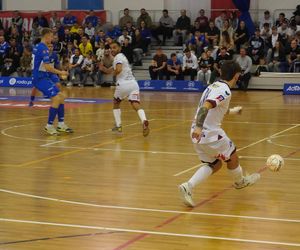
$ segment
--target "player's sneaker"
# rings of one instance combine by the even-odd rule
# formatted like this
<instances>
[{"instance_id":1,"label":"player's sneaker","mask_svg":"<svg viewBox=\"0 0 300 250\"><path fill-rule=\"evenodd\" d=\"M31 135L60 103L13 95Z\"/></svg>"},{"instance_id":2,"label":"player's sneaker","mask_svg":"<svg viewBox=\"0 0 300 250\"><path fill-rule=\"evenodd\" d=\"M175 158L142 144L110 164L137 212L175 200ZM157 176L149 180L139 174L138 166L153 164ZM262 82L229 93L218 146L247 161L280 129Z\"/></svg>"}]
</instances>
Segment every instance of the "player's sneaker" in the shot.
<instances>
[{"instance_id":1,"label":"player's sneaker","mask_svg":"<svg viewBox=\"0 0 300 250\"><path fill-rule=\"evenodd\" d=\"M45 126L44 130L49 134L52 135L59 135L59 132L53 127L55 126Z\"/></svg>"},{"instance_id":2,"label":"player's sneaker","mask_svg":"<svg viewBox=\"0 0 300 250\"><path fill-rule=\"evenodd\" d=\"M34 104L31 100L28 105L29 107L33 107L34 105Z\"/></svg>"},{"instance_id":3,"label":"player's sneaker","mask_svg":"<svg viewBox=\"0 0 300 250\"><path fill-rule=\"evenodd\" d=\"M112 128L112 132L122 133L122 126L116 126Z\"/></svg>"},{"instance_id":4,"label":"player's sneaker","mask_svg":"<svg viewBox=\"0 0 300 250\"><path fill-rule=\"evenodd\" d=\"M72 128L70 128L65 124L61 126L59 126L55 129L59 132L69 133L73 133L74 132Z\"/></svg>"},{"instance_id":5,"label":"player's sneaker","mask_svg":"<svg viewBox=\"0 0 300 250\"><path fill-rule=\"evenodd\" d=\"M145 120L143 123L143 135L144 137L148 136L150 132L149 125L149 121Z\"/></svg>"},{"instance_id":6,"label":"player's sneaker","mask_svg":"<svg viewBox=\"0 0 300 250\"><path fill-rule=\"evenodd\" d=\"M192 188L188 182L184 182L186 183L183 183L178 187L181 198L185 205L189 206L190 207L194 207L195 205L192 198Z\"/></svg>"},{"instance_id":7,"label":"player's sneaker","mask_svg":"<svg viewBox=\"0 0 300 250\"><path fill-rule=\"evenodd\" d=\"M258 173L253 173L253 174L243 177L242 181L238 183L234 183L234 187L237 189L241 189L246 187L249 186L250 186L257 182L260 178L260 174Z\"/></svg>"}]
</instances>

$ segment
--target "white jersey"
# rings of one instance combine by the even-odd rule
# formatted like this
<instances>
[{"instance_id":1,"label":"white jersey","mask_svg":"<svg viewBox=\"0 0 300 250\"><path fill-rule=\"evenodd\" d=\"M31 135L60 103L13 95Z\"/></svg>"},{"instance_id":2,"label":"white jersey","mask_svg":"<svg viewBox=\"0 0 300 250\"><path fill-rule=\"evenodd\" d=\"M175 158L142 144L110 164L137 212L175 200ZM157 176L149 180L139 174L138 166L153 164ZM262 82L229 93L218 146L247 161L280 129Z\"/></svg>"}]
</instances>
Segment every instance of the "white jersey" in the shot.
<instances>
[{"instance_id":1,"label":"white jersey","mask_svg":"<svg viewBox=\"0 0 300 250\"><path fill-rule=\"evenodd\" d=\"M214 108L210 109L204 122L202 132L201 139L199 143L202 144L208 143L220 140L222 137L226 136L225 132L221 128L221 124L224 116L228 110L231 98L231 92L229 86L225 82L221 81L216 81L216 82L207 87L202 96L192 125L191 134L196 126L196 120L197 114L201 106L207 101L213 104ZM198 140L193 140L194 144Z\"/></svg>"},{"instance_id":2,"label":"white jersey","mask_svg":"<svg viewBox=\"0 0 300 250\"><path fill-rule=\"evenodd\" d=\"M132 72L131 68L128 61L126 57L123 53L119 53L114 57L113 66L114 70L116 69L116 65L118 64L122 64L122 69L121 73L117 75L117 83L122 84L123 81L134 80L136 80L135 79Z\"/></svg>"}]
</instances>

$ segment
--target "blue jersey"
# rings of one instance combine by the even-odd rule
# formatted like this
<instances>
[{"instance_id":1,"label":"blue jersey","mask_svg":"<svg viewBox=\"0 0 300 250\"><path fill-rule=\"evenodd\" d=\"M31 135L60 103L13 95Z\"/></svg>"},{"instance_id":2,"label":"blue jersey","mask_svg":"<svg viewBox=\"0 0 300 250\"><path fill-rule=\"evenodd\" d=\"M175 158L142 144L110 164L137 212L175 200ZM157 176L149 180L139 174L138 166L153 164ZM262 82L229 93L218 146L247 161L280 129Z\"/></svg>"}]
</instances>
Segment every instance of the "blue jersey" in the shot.
<instances>
[{"instance_id":1,"label":"blue jersey","mask_svg":"<svg viewBox=\"0 0 300 250\"><path fill-rule=\"evenodd\" d=\"M50 60L49 51L48 47L43 43L41 42L36 45L33 50L33 81L36 81L43 78L49 78L50 74L50 72L47 72L45 68L43 66L44 62L46 64L50 64Z\"/></svg>"},{"instance_id":2,"label":"blue jersey","mask_svg":"<svg viewBox=\"0 0 300 250\"><path fill-rule=\"evenodd\" d=\"M0 44L0 56L4 58L5 57L7 56L10 46L9 45L7 42L2 42L4 43Z\"/></svg>"}]
</instances>

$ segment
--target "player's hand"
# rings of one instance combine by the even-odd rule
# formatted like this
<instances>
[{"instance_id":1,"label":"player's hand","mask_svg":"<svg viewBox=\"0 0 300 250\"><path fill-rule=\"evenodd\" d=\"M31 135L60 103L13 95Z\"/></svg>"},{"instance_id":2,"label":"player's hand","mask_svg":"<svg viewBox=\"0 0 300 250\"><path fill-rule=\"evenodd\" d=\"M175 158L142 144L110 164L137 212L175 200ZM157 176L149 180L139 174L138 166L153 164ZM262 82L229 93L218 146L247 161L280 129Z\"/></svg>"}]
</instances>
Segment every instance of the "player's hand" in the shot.
<instances>
[{"instance_id":1,"label":"player's hand","mask_svg":"<svg viewBox=\"0 0 300 250\"><path fill-rule=\"evenodd\" d=\"M67 77L69 75L68 71L61 71L60 74L60 76L65 77Z\"/></svg>"},{"instance_id":2,"label":"player's hand","mask_svg":"<svg viewBox=\"0 0 300 250\"><path fill-rule=\"evenodd\" d=\"M196 142L200 142L201 139L202 129L196 126L194 129L193 133L192 134L192 139L194 139L198 141Z\"/></svg>"},{"instance_id":3,"label":"player's hand","mask_svg":"<svg viewBox=\"0 0 300 250\"><path fill-rule=\"evenodd\" d=\"M241 114L242 112L242 107L240 106L236 106L236 107L229 109L229 114Z\"/></svg>"}]
</instances>

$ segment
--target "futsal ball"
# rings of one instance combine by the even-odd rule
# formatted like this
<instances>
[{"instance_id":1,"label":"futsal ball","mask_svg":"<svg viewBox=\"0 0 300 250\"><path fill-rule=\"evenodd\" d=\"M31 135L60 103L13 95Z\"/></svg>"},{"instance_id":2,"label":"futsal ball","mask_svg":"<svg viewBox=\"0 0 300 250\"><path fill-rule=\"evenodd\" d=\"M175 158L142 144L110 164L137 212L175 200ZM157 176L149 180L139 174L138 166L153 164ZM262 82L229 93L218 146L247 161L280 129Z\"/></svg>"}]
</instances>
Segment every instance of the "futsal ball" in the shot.
<instances>
[{"instance_id":1,"label":"futsal ball","mask_svg":"<svg viewBox=\"0 0 300 250\"><path fill-rule=\"evenodd\" d=\"M268 160L267 158L267 162L266 164L267 166L271 171L276 172L280 170L284 165L284 161L282 157L280 155L276 154L269 156Z\"/></svg>"}]
</instances>

